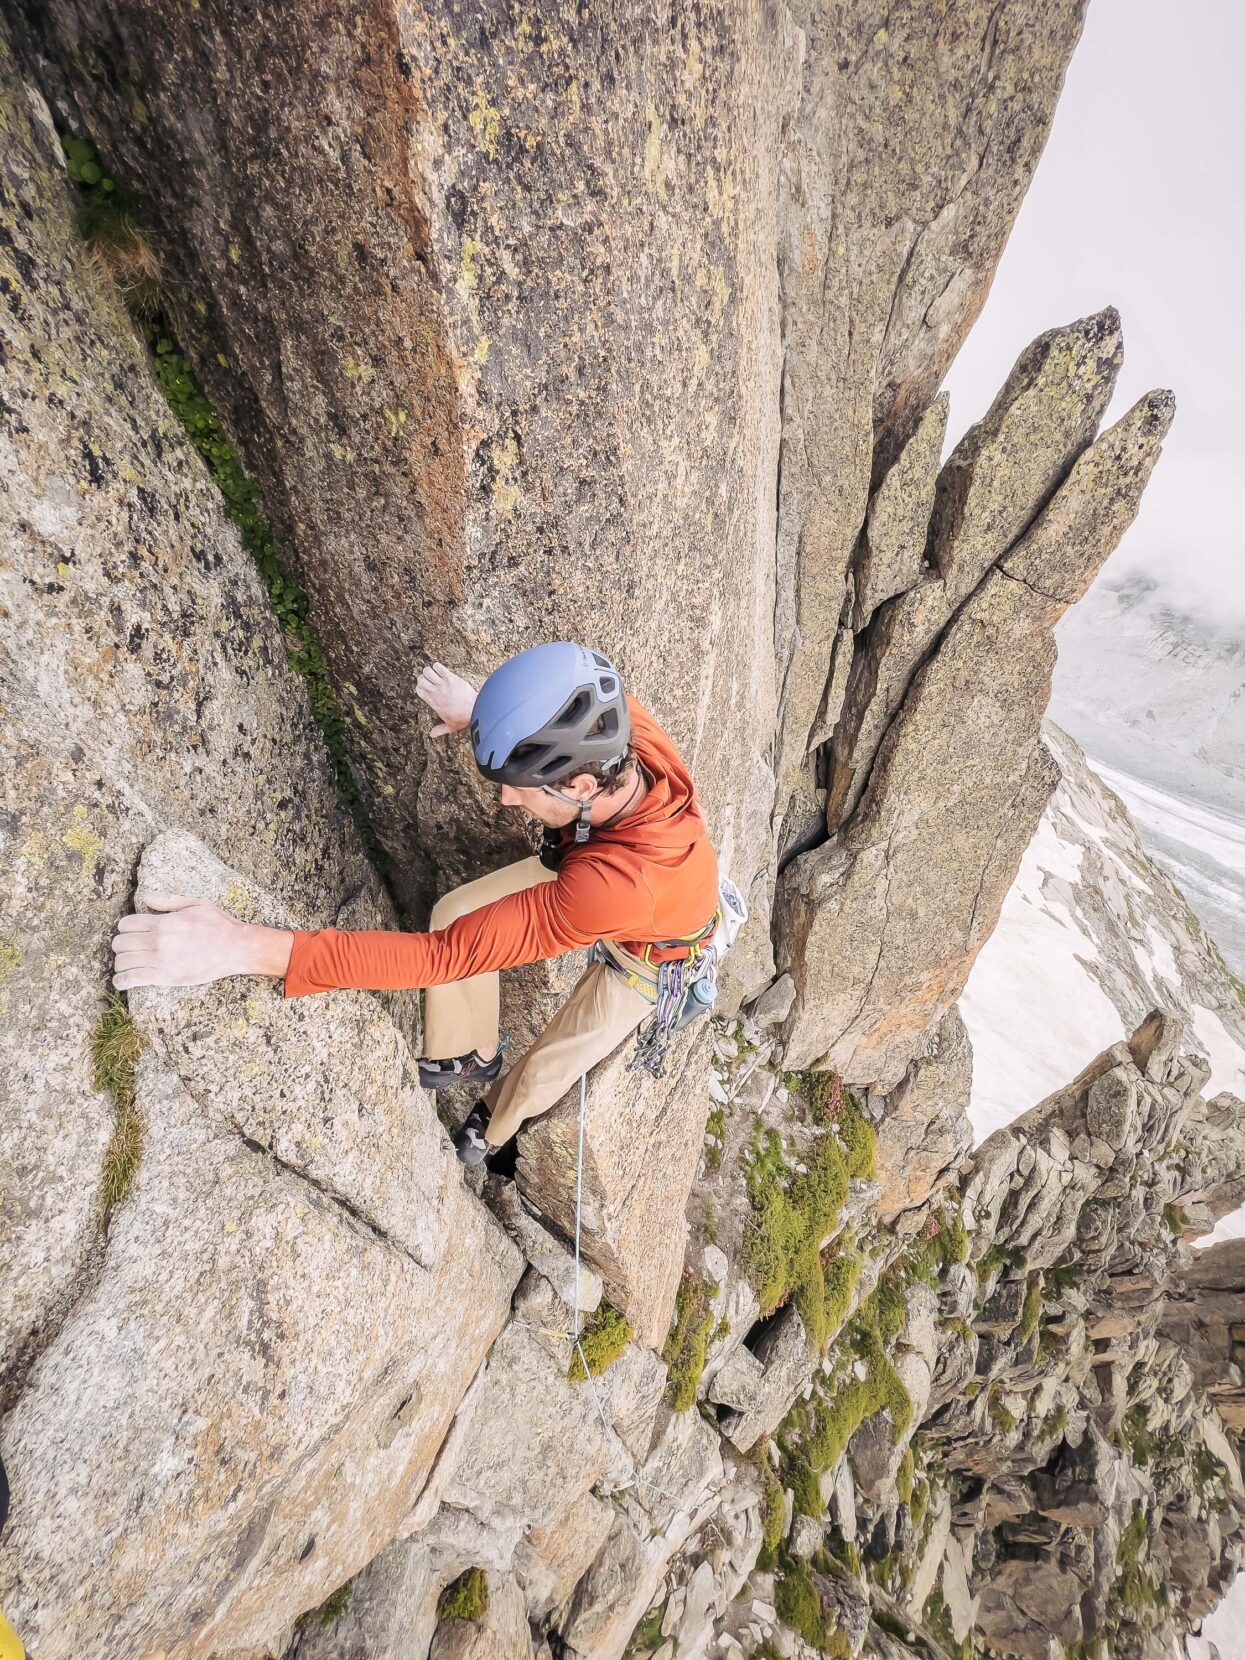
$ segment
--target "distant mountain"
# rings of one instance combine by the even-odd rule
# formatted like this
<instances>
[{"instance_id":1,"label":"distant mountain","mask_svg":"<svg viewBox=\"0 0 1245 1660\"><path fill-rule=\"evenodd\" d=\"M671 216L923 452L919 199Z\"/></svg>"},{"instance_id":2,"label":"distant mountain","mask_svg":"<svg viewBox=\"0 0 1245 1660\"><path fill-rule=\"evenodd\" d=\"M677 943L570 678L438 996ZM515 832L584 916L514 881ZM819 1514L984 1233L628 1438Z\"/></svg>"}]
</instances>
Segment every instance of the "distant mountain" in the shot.
<instances>
[{"instance_id":1,"label":"distant mountain","mask_svg":"<svg viewBox=\"0 0 1245 1660\"><path fill-rule=\"evenodd\" d=\"M1048 722L1043 735L1064 775L1026 853L994 933L979 955L959 1004L974 1047L971 1116L977 1141L1036 1104L1109 1044L1128 1034L1151 1007L1160 1005L1189 1017L1192 1041L1212 1063L1207 1095L1226 1089L1245 1097L1245 1004L1219 952L1175 883L1141 845L1136 828L1118 798L1103 784L1071 738Z\"/></svg>"},{"instance_id":2,"label":"distant mountain","mask_svg":"<svg viewBox=\"0 0 1245 1660\"><path fill-rule=\"evenodd\" d=\"M1245 974L1245 640L1238 629L1228 629L1181 611L1168 588L1137 574L1122 579L1099 581L1058 626L1058 654L1051 717L1073 735L1101 776L1128 806L1147 850L1168 869L1237 974Z\"/></svg>"}]
</instances>

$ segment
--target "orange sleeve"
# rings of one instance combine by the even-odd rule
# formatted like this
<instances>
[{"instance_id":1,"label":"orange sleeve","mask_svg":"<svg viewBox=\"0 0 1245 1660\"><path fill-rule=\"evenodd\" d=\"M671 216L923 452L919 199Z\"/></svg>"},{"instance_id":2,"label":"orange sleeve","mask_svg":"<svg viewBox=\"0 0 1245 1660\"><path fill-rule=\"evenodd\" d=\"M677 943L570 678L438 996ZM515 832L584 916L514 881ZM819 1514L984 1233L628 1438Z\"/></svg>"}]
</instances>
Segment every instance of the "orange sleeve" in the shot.
<instances>
[{"instance_id":1,"label":"orange sleeve","mask_svg":"<svg viewBox=\"0 0 1245 1660\"><path fill-rule=\"evenodd\" d=\"M426 987L530 963L591 945L597 938L633 927L637 906L631 882L602 861L577 860L555 880L509 895L459 918L442 931L416 933L389 931L297 931L284 982L286 998L338 989L388 990Z\"/></svg>"}]
</instances>

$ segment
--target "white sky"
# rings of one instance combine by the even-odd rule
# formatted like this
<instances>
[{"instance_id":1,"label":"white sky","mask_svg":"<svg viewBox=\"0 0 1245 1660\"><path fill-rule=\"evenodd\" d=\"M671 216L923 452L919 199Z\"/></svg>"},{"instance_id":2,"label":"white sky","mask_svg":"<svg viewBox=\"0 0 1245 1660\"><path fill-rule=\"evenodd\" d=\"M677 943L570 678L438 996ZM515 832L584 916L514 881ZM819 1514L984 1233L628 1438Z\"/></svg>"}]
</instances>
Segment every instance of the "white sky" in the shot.
<instances>
[{"instance_id":1,"label":"white sky","mask_svg":"<svg viewBox=\"0 0 1245 1660\"><path fill-rule=\"evenodd\" d=\"M952 438L983 414L1021 350L1040 332L1114 303L1122 315L1126 357L1110 421L1155 385L1175 390L1178 416L1138 518L1107 569L1114 574L1139 564L1176 588L1190 611L1245 627L1245 538L1240 527L1245 464L1245 106L1239 78L1245 57L1245 8L1227 0L1091 0L1084 34L1071 63L1049 140L982 314L949 374Z\"/></svg>"}]
</instances>

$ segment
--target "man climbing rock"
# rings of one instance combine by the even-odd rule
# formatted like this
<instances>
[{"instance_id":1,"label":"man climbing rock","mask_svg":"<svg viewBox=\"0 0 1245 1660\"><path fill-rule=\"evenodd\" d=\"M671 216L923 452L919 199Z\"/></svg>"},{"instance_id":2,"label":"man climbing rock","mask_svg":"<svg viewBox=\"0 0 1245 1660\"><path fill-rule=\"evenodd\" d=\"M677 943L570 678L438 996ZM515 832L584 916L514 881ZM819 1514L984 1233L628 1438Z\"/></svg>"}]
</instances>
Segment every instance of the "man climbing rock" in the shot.
<instances>
[{"instance_id":1,"label":"man climbing rock","mask_svg":"<svg viewBox=\"0 0 1245 1660\"><path fill-rule=\"evenodd\" d=\"M715 953L704 949L720 924L717 864L691 778L672 742L643 707L625 694L619 673L605 657L580 645L557 641L522 652L492 673L479 691L437 662L420 675L416 690L439 717L433 736L470 731L476 766L500 788L501 805L524 812L544 826L542 852L462 886L433 907L429 932L283 930L242 923L211 902L145 895L152 914L124 916L114 939L115 987L191 985L242 973L284 977L286 997L339 989L427 988L421 1082L429 1090L463 1084L487 1087L455 1140L460 1159L478 1165L531 1117L551 1107L582 1073L610 1053L656 1010L651 1036L658 1045L671 1026L710 1001ZM502 1075L505 1044L499 1033L498 971L592 946L589 966L557 1014L518 1064Z\"/></svg>"}]
</instances>

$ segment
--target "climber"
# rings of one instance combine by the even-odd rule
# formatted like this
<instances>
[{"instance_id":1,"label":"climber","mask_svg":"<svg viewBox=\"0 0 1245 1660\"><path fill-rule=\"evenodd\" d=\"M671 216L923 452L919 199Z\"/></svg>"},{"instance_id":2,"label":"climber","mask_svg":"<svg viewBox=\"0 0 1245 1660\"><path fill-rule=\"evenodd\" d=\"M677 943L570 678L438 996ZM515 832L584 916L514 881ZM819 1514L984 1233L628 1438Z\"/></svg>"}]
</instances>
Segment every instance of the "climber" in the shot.
<instances>
[{"instance_id":1,"label":"climber","mask_svg":"<svg viewBox=\"0 0 1245 1660\"><path fill-rule=\"evenodd\" d=\"M543 826L542 852L468 883L438 901L426 933L285 930L244 924L209 902L145 895L152 913L122 917L114 942L116 987L198 984L236 973L283 977L286 998L335 989L426 988L424 1088L473 1085L482 1090L454 1144L463 1163L478 1164L511 1138L523 1121L550 1108L585 1070L609 1054L646 1020L650 1070L658 1070L669 1031L712 1001L713 966L744 914L736 890L724 882L725 922L720 912L717 864L691 778L674 745L644 708L626 695L618 672L606 658L579 645L557 641L522 652L494 671L479 690L437 662L421 672L415 690L439 717L433 737L470 730L475 762L484 777L499 785L501 806L520 810ZM558 1012L519 1063L502 1075L506 1040L499 1035L498 971L592 946L590 964Z\"/></svg>"}]
</instances>

